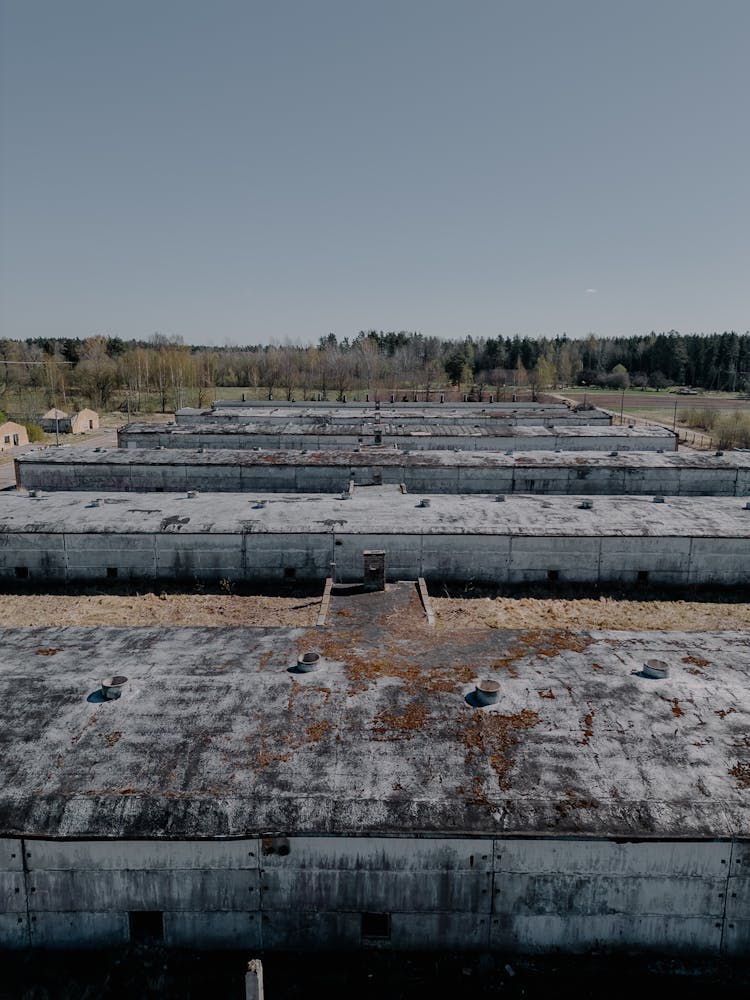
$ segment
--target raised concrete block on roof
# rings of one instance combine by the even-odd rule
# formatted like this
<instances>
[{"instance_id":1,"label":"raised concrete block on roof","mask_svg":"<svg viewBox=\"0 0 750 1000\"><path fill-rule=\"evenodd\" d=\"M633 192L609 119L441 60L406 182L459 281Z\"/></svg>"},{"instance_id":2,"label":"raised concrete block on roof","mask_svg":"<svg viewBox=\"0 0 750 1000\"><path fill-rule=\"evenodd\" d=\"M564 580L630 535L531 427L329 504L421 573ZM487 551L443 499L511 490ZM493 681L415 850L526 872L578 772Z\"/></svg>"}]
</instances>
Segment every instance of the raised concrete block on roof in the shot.
<instances>
[{"instance_id":1,"label":"raised concrete block on roof","mask_svg":"<svg viewBox=\"0 0 750 1000\"><path fill-rule=\"evenodd\" d=\"M353 495L299 494L127 494L48 493L34 499L20 493L0 493L0 578L28 577L32 582L99 579L108 576L250 580L325 579L332 560L341 580L360 580L363 550L384 549L390 578L472 580L489 583L545 581L553 571L560 580L631 583L654 579L680 584L746 585L750 580L750 510L737 498L669 498L663 504L646 497L539 497L510 494L499 504L494 495L433 495L428 507L392 486L355 489Z\"/></svg>"},{"instance_id":2,"label":"raised concrete block on roof","mask_svg":"<svg viewBox=\"0 0 750 1000\"><path fill-rule=\"evenodd\" d=\"M529 951L599 947L735 953L746 951L750 809L741 770L750 763L742 737L749 727L750 637L739 633L463 633L460 639L407 625L384 638L380 623L315 631L326 660L317 673L298 675L287 672L312 634L304 629L4 629L1 634L0 709L7 781L0 789L0 871L20 879L0 931L5 947L109 945L128 941L130 912L161 911L166 945L320 949L322 930L329 946L357 947L366 940L368 912L388 918L377 928L394 949L447 947ZM90 702L103 668L114 662L129 678L129 688L117 702ZM463 697L482 676L499 678L499 704L477 711ZM652 683L633 673L652 655L670 662L669 678Z\"/></svg>"},{"instance_id":3,"label":"raised concrete block on roof","mask_svg":"<svg viewBox=\"0 0 750 1000\"><path fill-rule=\"evenodd\" d=\"M657 426L629 427L585 426L573 427L509 426L505 427L420 424L400 427L393 423L360 422L349 424L270 424L261 422L229 424L225 422L215 422L202 427L131 424L117 432L119 447L310 449L352 449L358 445L390 445L406 450L438 450L448 448L467 450L533 449L538 450L676 450L678 437L671 431Z\"/></svg>"},{"instance_id":4,"label":"raised concrete block on roof","mask_svg":"<svg viewBox=\"0 0 750 1000\"><path fill-rule=\"evenodd\" d=\"M350 424L357 421L371 421L378 419L388 423L410 425L416 422L428 424L434 421L447 425L475 426L494 426L519 424L543 426L560 422L567 425L612 424L612 413L602 410L576 411L561 404L545 404L520 408L514 405L491 404L437 405L429 406L416 404L386 405L378 409L371 405L301 404L279 405L259 405L249 408L246 403L239 406L226 405L209 409L182 408L175 412L176 423L181 426L193 426L216 422L246 422L250 419L268 424Z\"/></svg>"},{"instance_id":5,"label":"raised concrete block on roof","mask_svg":"<svg viewBox=\"0 0 750 1000\"><path fill-rule=\"evenodd\" d=\"M442 451L406 452L394 448L258 451L219 449L84 449L62 448L19 456L16 462L16 479L20 487L54 490L188 490L235 492L261 490L271 492L336 492L347 488L350 480L361 486L404 483L410 492L455 493L645 494L743 496L750 494L750 454L730 451L720 455L684 451L680 452L541 452Z\"/></svg>"}]
</instances>

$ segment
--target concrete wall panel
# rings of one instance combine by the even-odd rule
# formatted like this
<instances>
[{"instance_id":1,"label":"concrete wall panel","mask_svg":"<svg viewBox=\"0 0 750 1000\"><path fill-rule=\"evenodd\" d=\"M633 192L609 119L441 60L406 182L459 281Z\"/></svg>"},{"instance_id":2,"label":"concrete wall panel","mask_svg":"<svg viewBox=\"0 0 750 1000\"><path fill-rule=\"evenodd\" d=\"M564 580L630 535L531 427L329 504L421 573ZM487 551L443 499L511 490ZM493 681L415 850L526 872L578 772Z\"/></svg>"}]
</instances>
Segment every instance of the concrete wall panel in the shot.
<instances>
[{"instance_id":1,"label":"concrete wall panel","mask_svg":"<svg viewBox=\"0 0 750 1000\"><path fill-rule=\"evenodd\" d=\"M583 953L595 948L617 949L622 948L662 952L701 952L718 953L721 946L721 922L712 918L690 917L600 915L593 918L589 915L574 915L567 913L523 916L507 915L491 919L490 948L497 950L510 950L528 953L541 952L557 949L575 953Z\"/></svg>"},{"instance_id":2,"label":"concrete wall panel","mask_svg":"<svg viewBox=\"0 0 750 1000\"><path fill-rule=\"evenodd\" d=\"M24 879L24 873L17 871L0 871L0 913L26 913L26 897Z\"/></svg>"},{"instance_id":3,"label":"concrete wall panel","mask_svg":"<svg viewBox=\"0 0 750 1000\"><path fill-rule=\"evenodd\" d=\"M23 848L23 844L21 840L13 838L4 838L0 840L0 871L23 871L23 859L22 854Z\"/></svg>"},{"instance_id":4,"label":"concrete wall panel","mask_svg":"<svg viewBox=\"0 0 750 1000\"><path fill-rule=\"evenodd\" d=\"M16 568L26 568L31 579L64 580L66 572L66 555L63 535L58 534L54 535L38 533L17 533L0 532L0 578L13 579L17 577Z\"/></svg>"},{"instance_id":5,"label":"concrete wall panel","mask_svg":"<svg viewBox=\"0 0 750 1000\"><path fill-rule=\"evenodd\" d=\"M14 912L7 913L0 911L0 949L22 949L30 946L29 924L25 911L23 914Z\"/></svg>"},{"instance_id":6,"label":"concrete wall panel","mask_svg":"<svg viewBox=\"0 0 750 1000\"><path fill-rule=\"evenodd\" d=\"M330 564L334 556L334 535L318 534L265 535L249 533L243 536L244 554L244 578L285 579L288 570L293 570L297 580L323 580L331 574ZM357 579L361 579L362 570L361 563Z\"/></svg>"},{"instance_id":7,"label":"concrete wall panel","mask_svg":"<svg viewBox=\"0 0 750 1000\"><path fill-rule=\"evenodd\" d=\"M492 840L446 838L338 837L294 837L290 838L263 840L261 866L264 870L287 869L326 871L358 871L364 868L375 871L391 872L438 871L491 871L493 863ZM288 853L278 854L278 847L288 848Z\"/></svg>"},{"instance_id":8,"label":"concrete wall panel","mask_svg":"<svg viewBox=\"0 0 750 1000\"><path fill-rule=\"evenodd\" d=\"M726 916L728 920L750 919L750 874L746 877L731 877L728 884L726 906Z\"/></svg>"},{"instance_id":9,"label":"concrete wall panel","mask_svg":"<svg viewBox=\"0 0 750 1000\"><path fill-rule=\"evenodd\" d=\"M473 873L465 871L451 875L441 871L393 872L363 870L351 871L280 870L265 870L261 878L263 909L297 908L330 911L341 909L372 912L437 911L490 912L492 877L490 872Z\"/></svg>"},{"instance_id":10,"label":"concrete wall panel","mask_svg":"<svg viewBox=\"0 0 750 1000\"><path fill-rule=\"evenodd\" d=\"M229 841L59 841L25 840L26 864L33 876L37 870L48 871L136 871L140 870L153 871L181 869L196 870L204 869L225 870L257 869L259 845L257 838Z\"/></svg>"},{"instance_id":11,"label":"concrete wall panel","mask_svg":"<svg viewBox=\"0 0 750 1000\"><path fill-rule=\"evenodd\" d=\"M101 912L140 910L245 910L258 899L258 871L165 870L83 871L49 871L39 870L30 875L28 888L30 909L34 912L72 911L76 910Z\"/></svg>"},{"instance_id":12,"label":"concrete wall panel","mask_svg":"<svg viewBox=\"0 0 750 1000\"><path fill-rule=\"evenodd\" d=\"M113 912L57 912L35 913L31 916L30 927L30 939L32 947L53 948L89 947L94 948L115 946L128 943L130 938L128 914Z\"/></svg>"},{"instance_id":13,"label":"concrete wall panel","mask_svg":"<svg viewBox=\"0 0 750 1000\"><path fill-rule=\"evenodd\" d=\"M241 534L204 534L188 533L183 530L173 532L167 531L155 536L156 556L156 576L164 578L190 579L195 577L205 579L218 579L227 578L232 580L245 578L245 571L242 538Z\"/></svg>"},{"instance_id":14,"label":"concrete wall panel","mask_svg":"<svg viewBox=\"0 0 750 1000\"><path fill-rule=\"evenodd\" d=\"M308 949L319 950L324 942L326 950L357 948L361 945L361 917L359 913L343 912L339 913L295 910L284 910L278 911L264 911L261 924L262 932L261 946L265 949Z\"/></svg>"},{"instance_id":15,"label":"concrete wall panel","mask_svg":"<svg viewBox=\"0 0 750 1000\"><path fill-rule=\"evenodd\" d=\"M511 541L510 552L509 579L513 581L525 581L546 580L549 571L557 572L561 581L585 581L598 578L600 538L558 537L553 540L544 537L514 536Z\"/></svg>"},{"instance_id":16,"label":"concrete wall panel","mask_svg":"<svg viewBox=\"0 0 750 1000\"><path fill-rule=\"evenodd\" d=\"M259 913L235 911L229 912L199 912L165 912L163 917L164 923L164 942L169 947L182 947L212 949L259 949L261 945L261 919Z\"/></svg>"},{"instance_id":17,"label":"concrete wall panel","mask_svg":"<svg viewBox=\"0 0 750 1000\"><path fill-rule=\"evenodd\" d=\"M565 875L586 874L616 876L679 876L726 877L732 847L731 843L711 842L636 842L616 843L608 841L584 840L499 840L495 841L495 871L503 873L535 873L540 875L560 873Z\"/></svg>"},{"instance_id":18,"label":"concrete wall panel","mask_svg":"<svg viewBox=\"0 0 750 1000\"><path fill-rule=\"evenodd\" d=\"M725 922L722 941L722 949L727 955L738 956L750 956L750 919L744 918L734 918Z\"/></svg>"},{"instance_id":19,"label":"concrete wall panel","mask_svg":"<svg viewBox=\"0 0 750 1000\"><path fill-rule=\"evenodd\" d=\"M468 950L487 950L489 946L490 915L485 913L444 913L435 914L423 913L393 913L391 917L391 933L390 940L392 948L406 950L440 950L445 949Z\"/></svg>"},{"instance_id":20,"label":"concrete wall panel","mask_svg":"<svg viewBox=\"0 0 750 1000\"><path fill-rule=\"evenodd\" d=\"M726 880L690 877L642 877L631 875L622 877L585 875L573 876L557 874L541 875L534 873L529 875L505 874L495 876L494 912L526 917L569 912L576 916L587 914L594 916L620 913L631 916L663 914L673 916L684 915L722 917Z\"/></svg>"},{"instance_id":21,"label":"concrete wall panel","mask_svg":"<svg viewBox=\"0 0 750 1000\"><path fill-rule=\"evenodd\" d=\"M692 540L689 583L746 584L750 559L750 539L744 538L696 538ZM750 509L747 514L750 521Z\"/></svg>"}]
</instances>

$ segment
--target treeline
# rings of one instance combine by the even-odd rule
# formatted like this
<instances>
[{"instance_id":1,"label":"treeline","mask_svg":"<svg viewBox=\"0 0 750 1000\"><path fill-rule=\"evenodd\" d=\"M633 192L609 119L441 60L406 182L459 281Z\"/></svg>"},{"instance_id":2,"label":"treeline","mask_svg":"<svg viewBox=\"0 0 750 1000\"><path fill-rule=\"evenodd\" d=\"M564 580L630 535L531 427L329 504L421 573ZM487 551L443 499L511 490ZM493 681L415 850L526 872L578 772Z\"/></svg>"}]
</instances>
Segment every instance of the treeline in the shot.
<instances>
[{"instance_id":1,"label":"treeline","mask_svg":"<svg viewBox=\"0 0 750 1000\"><path fill-rule=\"evenodd\" d=\"M442 339L417 332L369 330L342 339L330 334L314 345L253 345L242 347L191 346L158 334L147 340L125 340L105 335L86 338L35 338L24 341L0 340L0 406L16 412L24 399L26 408L91 405L97 408L168 409L209 403L216 387L247 387L281 399L337 396L374 389L415 391L423 395L450 386L471 391L496 391L500 398L512 388L529 388L531 393L578 384L664 388L671 385L687 385L709 390L750 391L750 333L683 334L673 331L632 337L568 339L565 335L552 338L511 337Z\"/></svg>"}]
</instances>

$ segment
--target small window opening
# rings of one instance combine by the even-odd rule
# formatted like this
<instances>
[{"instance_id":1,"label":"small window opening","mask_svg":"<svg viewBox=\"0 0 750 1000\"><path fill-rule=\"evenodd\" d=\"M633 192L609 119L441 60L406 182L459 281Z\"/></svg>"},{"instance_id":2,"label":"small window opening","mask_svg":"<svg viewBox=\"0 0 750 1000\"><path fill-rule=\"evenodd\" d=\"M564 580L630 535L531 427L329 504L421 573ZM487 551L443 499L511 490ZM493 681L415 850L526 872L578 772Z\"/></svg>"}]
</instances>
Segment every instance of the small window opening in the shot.
<instances>
[{"instance_id":1,"label":"small window opening","mask_svg":"<svg viewBox=\"0 0 750 1000\"><path fill-rule=\"evenodd\" d=\"M639 570L637 573L637 582L642 583L647 583L649 579L649 571Z\"/></svg>"},{"instance_id":2,"label":"small window opening","mask_svg":"<svg viewBox=\"0 0 750 1000\"><path fill-rule=\"evenodd\" d=\"M284 570L284 579L290 580L294 580L296 577L296 568L292 567L286 567Z\"/></svg>"},{"instance_id":3,"label":"small window opening","mask_svg":"<svg viewBox=\"0 0 750 1000\"><path fill-rule=\"evenodd\" d=\"M551 569L547 571L547 578L549 582L557 582L559 579L559 570L555 569Z\"/></svg>"},{"instance_id":4,"label":"small window opening","mask_svg":"<svg viewBox=\"0 0 750 1000\"><path fill-rule=\"evenodd\" d=\"M366 938L389 939L391 934L389 913L361 913L361 937Z\"/></svg>"},{"instance_id":5,"label":"small window opening","mask_svg":"<svg viewBox=\"0 0 750 1000\"><path fill-rule=\"evenodd\" d=\"M29 572L28 567L24 566L15 566L15 577L21 579L27 579L29 576Z\"/></svg>"},{"instance_id":6,"label":"small window opening","mask_svg":"<svg viewBox=\"0 0 750 1000\"><path fill-rule=\"evenodd\" d=\"M106 571L106 575L108 579L116 579L118 576L118 567L107 567Z\"/></svg>"},{"instance_id":7,"label":"small window opening","mask_svg":"<svg viewBox=\"0 0 750 1000\"><path fill-rule=\"evenodd\" d=\"M163 926L163 913L159 911L135 911L129 913L130 941L139 943L156 940L163 940L164 933Z\"/></svg>"}]
</instances>

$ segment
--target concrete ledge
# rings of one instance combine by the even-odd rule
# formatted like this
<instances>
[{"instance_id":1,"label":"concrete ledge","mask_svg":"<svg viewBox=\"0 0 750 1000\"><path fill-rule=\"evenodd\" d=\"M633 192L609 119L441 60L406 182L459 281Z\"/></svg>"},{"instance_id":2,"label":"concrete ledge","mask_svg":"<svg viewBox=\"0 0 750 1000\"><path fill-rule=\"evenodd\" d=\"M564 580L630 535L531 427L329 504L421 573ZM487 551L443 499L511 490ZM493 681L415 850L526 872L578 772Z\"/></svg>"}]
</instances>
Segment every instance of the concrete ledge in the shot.
<instances>
[{"instance_id":1,"label":"concrete ledge","mask_svg":"<svg viewBox=\"0 0 750 1000\"><path fill-rule=\"evenodd\" d=\"M322 627L326 625L327 614L329 610L333 581L331 577L327 577L325 584L325 587L316 624L317 627Z\"/></svg>"},{"instance_id":2,"label":"concrete ledge","mask_svg":"<svg viewBox=\"0 0 750 1000\"><path fill-rule=\"evenodd\" d=\"M425 613L429 627L435 627L435 616L432 609L426 582L423 577L418 577L418 588L419 594Z\"/></svg>"}]
</instances>

